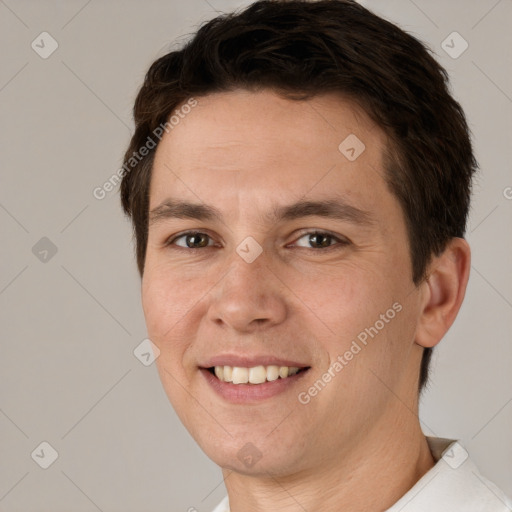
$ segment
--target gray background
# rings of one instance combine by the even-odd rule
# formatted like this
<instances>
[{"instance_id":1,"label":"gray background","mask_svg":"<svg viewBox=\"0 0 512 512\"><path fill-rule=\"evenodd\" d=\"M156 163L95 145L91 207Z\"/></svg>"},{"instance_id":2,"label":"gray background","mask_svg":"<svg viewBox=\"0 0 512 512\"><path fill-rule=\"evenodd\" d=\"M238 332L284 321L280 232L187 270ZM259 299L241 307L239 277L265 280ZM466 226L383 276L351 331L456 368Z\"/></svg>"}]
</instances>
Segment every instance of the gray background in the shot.
<instances>
[{"instance_id":1,"label":"gray background","mask_svg":"<svg viewBox=\"0 0 512 512\"><path fill-rule=\"evenodd\" d=\"M0 458L0 511L162 511L211 510L225 493L220 470L201 452L178 421L162 389L154 365L146 367L132 353L146 335L140 301L140 286L132 251L130 226L121 213L117 190L98 201L91 192L117 171L132 131L131 110L135 94L150 63L191 34L202 21L250 2L221 0L159 1L28 1L0 0L0 42L2 49L0 72L1 174L0 197L1 257L0 280L1 369L0 402L1 453ZM422 400L420 417L425 434L460 439L484 474L512 496L512 342L512 241L510 226L512 218L512 90L511 86L512 8L511 0L364 1L366 5L426 41L451 73L454 94L466 109L482 171L476 183L468 236L473 249L472 271L466 299L457 321L434 354L432 384ZM456 59L449 57L440 44L455 30L469 43L469 48ZM41 58L30 46L46 30L60 45L48 59ZM47 470L35 463L50 455L30 457L44 440L60 454ZM46 236L58 250L53 256L47 240Z\"/></svg>"}]
</instances>

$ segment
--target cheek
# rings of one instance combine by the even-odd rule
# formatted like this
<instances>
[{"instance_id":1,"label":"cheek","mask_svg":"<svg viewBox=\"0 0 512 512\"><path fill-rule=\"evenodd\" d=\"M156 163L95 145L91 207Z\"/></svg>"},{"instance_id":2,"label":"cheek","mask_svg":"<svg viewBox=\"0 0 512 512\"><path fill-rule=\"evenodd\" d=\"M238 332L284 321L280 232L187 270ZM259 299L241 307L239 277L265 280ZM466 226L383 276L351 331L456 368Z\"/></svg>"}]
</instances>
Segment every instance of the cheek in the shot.
<instances>
[{"instance_id":1,"label":"cheek","mask_svg":"<svg viewBox=\"0 0 512 512\"><path fill-rule=\"evenodd\" d=\"M187 313L198 299L192 288L180 279L178 271L170 272L161 267L155 266L146 266L142 282L142 304L149 337L163 349L168 345L179 346L181 337L179 334L183 324L182 320L186 317Z\"/></svg>"},{"instance_id":2,"label":"cheek","mask_svg":"<svg viewBox=\"0 0 512 512\"><path fill-rule=\"evenodd\" d=\"M361 369L362 373L368 373L365 367L380 369L387 374L394 371L395 366L402 363L412 339L414 330L414 315L409 304L411 297L405 300L411 289L404 293L404 284L384 272L355 266L343 273L343 277L331 278L327 286L323 285L323 300L317 302L320 317L330 330L326 348L332 361L346 354L343 361L349 361L350 366Z\"/></svg>"},{"instance_id":3,"label":"cheek","mask_svg":"<svg viewBox=\"0 0 512 512\"><path fill-rule=\"evenodd\" d=\"M315 297L315 304L320 316L325 318L327 323L335 332L343 337L356 334L360 330L365 328L370 320L375 317L375 321L383 308L387 309L392 304L391 295L384 282L382 273L372 272L363 266L353 264L345 267L337 276L334 272L313 281L309 284L316 290Z\"/></svg>"},{"instance_id":4,"label":"cheek","mask_svg":"<svg viewBox=\"0 0 512 512\"><path fill-rule=\"evenodd\" d=\"M159 342L172 324L172 316L171 309L168 302L167 292L168 288L164 280L158 278L150 271L146 267L142 282L142 304L145 320L149 335L154 342Z\"/></svg>"}]
</instances>

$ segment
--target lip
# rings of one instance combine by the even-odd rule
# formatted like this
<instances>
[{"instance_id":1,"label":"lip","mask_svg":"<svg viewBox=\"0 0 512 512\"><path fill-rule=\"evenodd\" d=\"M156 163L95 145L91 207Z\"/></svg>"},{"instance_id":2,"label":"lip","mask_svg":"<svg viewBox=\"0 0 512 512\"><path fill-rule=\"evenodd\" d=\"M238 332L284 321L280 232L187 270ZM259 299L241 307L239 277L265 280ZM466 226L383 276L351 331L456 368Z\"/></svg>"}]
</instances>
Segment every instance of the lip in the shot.
<instances>
[{"instance_id":1,"label":"lip","mask_svg":"<svg viewBox=\"0 0 512 512\"><path fill-rule=\"evenodd\" d=\"M217 366L232 366L250 368L257 366L267 366L272 365L294 367L298 367L299 369L308 367L309 365L292 360L279 358L271 355L264 355L244 356L232 354L220 354L209 359L205 362L199 365L200 368L209 368Z\"/></svg>"},{"instance_id":2,"label":"lip","mask_svg":"<svg viewBox=\"0 0 512 512\"><path fill-rule=\"evenodd\" d=\"M213 390L217 394L225 400L234 404L246 404L260 401L271 398L290 390L297 385L300 380L309 372L309 366L308 369L289 377L283 379L279 378L273 381L256 384L234 384L221 381L206 368L200 368L199 370L207 383ZM281 366L288 366L286 363Z\"/></svg>"}]
</instances>

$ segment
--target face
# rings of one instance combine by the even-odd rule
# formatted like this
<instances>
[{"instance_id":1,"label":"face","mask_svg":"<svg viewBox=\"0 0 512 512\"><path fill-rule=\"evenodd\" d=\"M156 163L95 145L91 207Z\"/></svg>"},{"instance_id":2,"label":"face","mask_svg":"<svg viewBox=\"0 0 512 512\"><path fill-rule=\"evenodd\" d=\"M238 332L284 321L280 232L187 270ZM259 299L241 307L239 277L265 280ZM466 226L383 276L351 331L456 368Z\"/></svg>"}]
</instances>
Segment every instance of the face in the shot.
<instances>
[{"instance_id":1,"label":"face","mask_svg":"<svg viewBox=\"0 0 512 512\"><path fill-rule=\"evenodd\" d=\"M408 242L402 210L385 183L382 156L386 142L383 132L356 106L332 94L305 101L286 100L269 91L255 93L241 90L198 98L198 105L162 138L156 152L150 191L150 222L142 291L143 306L149 337L161 352L156 362L163 386L180 419L208 456L221 466L244 473L284 475L329 466L365 436L377 436L408 411L403 402L417 400L417 377L422 350L413 342L418 321L420 296L413 284Z\"/></svg>"}]
</instances>

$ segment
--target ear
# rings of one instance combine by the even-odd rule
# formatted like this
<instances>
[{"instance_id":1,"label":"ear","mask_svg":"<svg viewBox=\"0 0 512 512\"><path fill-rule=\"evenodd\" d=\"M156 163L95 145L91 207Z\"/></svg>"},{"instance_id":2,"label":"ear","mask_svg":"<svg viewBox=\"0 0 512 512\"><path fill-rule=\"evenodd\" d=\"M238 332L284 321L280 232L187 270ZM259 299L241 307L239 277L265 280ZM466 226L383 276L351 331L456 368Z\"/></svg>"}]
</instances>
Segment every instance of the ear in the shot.
<instances>
[{"instance_id":1,"label":"ear","mask_svg":"<svg viewBox=\"0 0 512 512\"><path fill-rule=\"evenodd\" d=\"M469 275L471 255L468 243L463 238L452 238L441 255L435 257L429 266L427 279L420 286L422 290L422 306L416 332L415 342L422 347L432 347L438 344L455 320L464 298Z\"/></svg>"}]
</instances>

